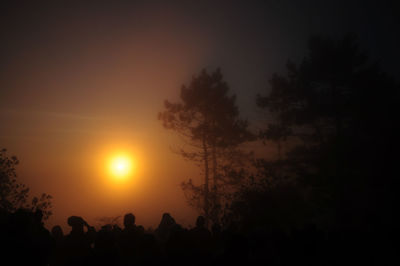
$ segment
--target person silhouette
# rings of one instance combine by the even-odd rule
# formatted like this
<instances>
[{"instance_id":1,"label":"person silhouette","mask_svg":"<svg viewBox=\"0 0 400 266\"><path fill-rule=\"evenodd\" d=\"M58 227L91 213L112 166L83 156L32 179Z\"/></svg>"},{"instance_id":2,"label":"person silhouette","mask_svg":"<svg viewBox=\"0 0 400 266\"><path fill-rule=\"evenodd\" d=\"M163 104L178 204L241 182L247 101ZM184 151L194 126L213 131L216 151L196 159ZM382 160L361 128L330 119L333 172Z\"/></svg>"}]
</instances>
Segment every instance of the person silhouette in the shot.
<instances>
[{"instance_id":1,"label":"person silhouette","mask_svg":"<svg viewBox=\"0 0 400 266\"><path fill-rule=\"evenodd\" d=\"M136 262L137 256L137 252L140 239L140 232L137 227L135 223L136 223L136 219L135 215L131 213L127 213L124 217L124 227L118 238L118 245L120 252L122 261L126 264L131 264Z\"/></svg>"},{"instance_id":2,"label":"person silhouette","mask_svg":"<svg viewBox=\"0 0 400 266\"><path fill-rule=\"evenodd\" d=\"M211 236L211 234L209 230L205 227L206 222L205 218L202 216L198 216L196 222L196 227L195 227L190 231L193 233L201 232L199 233L209 236Z\"/></svg>"},{"instance_id":3,"label":"person silhouette","mask_svg":"<svg viewBox=\"0 0 400 266\"><path fill-rule=\"evenodd\" d=\"M50 232L44 227L43 218L43 212L39 209L32 213L32 224L31 233L33 245L33 249L35 253L35 256L37 260L37 265L47 265L50 258L50 254L52 246L52 240Z\"/></svg>"},{"instance_id":4,"label":"person silhouette","mask_svg":"<svg viewBox=\"0 0 400 266\"><path fill-rule=\"evenodd\" d=\"M223 253L223 249L224 247L223 242L222 229L220 224L218 223L213 223L212 228L211 226L212 236L212 250L214 254L215 257L219 256Z\"/></svg>"},{"instance_id":5,"label":"person silhouette","mask_svg":"<svg viewBox=\"0 0 400 266\"><path fill-rule=\"evenodd\" d=\"M62 241L63 237L64 239L64 234L62 229L61 226L57 225L55 226L53 226L52 230L51 228L51 233L53 237L56 241Z\"/></svg>"},{"instance_id":6,"label":"person silhouette","mask_svg":"<svg viewBox=\"0 0 400 266\"><path fill-rule=\"evenodd\" d=\"M117 262L117 257L118 253L115 236L112 225L108 224L103 226L97 233L96 238L94 244L94 250L96 265L115 265Z\"/></svg>"},{"instance_id":7,"label":"person silhouette","mask_svg":"<svg viewBox=\"0 0 400 266\"><path fill-rule=\"evenodd\" d=\"M198 216L196 222L196 226L189 231L190 241L192 250L191 253L196 264L199 265L205 264L210 256L211 249L212 243L212 237L210 231L206 227L206 219L202 216Z\"/></svg>"},{"instance_id":8,"label":"person silhouette","mask_svg":"<svg viewBox=\"0 0 400 266\"><path fill-rule=\"evenodd\" d=\"M135 226L136 217L131 213L129 213L124 216L124 228L125 226L124 230L136 230L136 224Z\"/></svg>"},{"instance_id":9,"label":"person silhouette","mask_svg":"<svg viewBox=\"0 0 400 266\"><path fill-rule=\"evenodd\" d=\"M64 245L64 234L62 229L61 226L57 225L51 229L51 234L53 238L53 243L52 252L50 260L50 265L63 265L64 257L64 250L65 246Z\"/></svg>"},{"instance_id":10,"label":"person silhouette","mask_svg":"<svg viewBox=\"0 0 400 266\"><path fill-rule=\"evenodd\" d=\"M158 227L155 231L157 237L160 242L164 244L168 239L170 235L171 230L174 226L176 223L173 217L168 213L164 213Z\"/></svg>"},{"instance_id":11,"label":"person silhouette","mask_svg":"<svg viewBox=\"0 0 400 266\"><path fill-rule=\"evenodd\" d=\"M67 219L68 225L72 227L71 231L65 238L66 264L69 265L87 265L92 259L93 251L91 246L94 241L95 237L95 233L94 228L88 225L86 221L82 218L78 216L72 216ZM87 228L87 233L84 232L85 225Z\"/></svg>"}]
</instances>

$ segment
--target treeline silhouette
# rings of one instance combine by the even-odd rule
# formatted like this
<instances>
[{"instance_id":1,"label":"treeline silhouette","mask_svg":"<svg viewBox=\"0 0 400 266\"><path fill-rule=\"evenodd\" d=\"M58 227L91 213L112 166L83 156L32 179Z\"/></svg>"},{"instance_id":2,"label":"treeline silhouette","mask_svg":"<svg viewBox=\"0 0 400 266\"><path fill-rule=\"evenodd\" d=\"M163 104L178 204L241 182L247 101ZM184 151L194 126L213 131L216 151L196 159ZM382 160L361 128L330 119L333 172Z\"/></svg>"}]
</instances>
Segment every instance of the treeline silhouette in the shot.
<instances>
[{"instance_id":1,"label":"treeline silhouette","mask_svg":"<svg viewBox=\"0 0 400 266\"><path fill-rule=\"evenodd\" d=\"M235 95L229 95L229 85L224 81L221 69L210 72L204 69L187 84L182 86L179 100L174 103L167 101L159 117L165 128L179 134L185 141L181 148L174 149L178 154L199 166L203 178L199 185L190 179L182 184L189 203L200 211L209 223L219 223L234 220L243 228L270 227L285 230L313 223L328 230L335 227L368 231L380 226L394 228L395 202L398 187L396 154L399 146L399 131L396 125L400 86L396 80L380 69L378 62L370 62L366 52L360 50L356 35L351 33L338 40L313 35L308 42L308 52L301 62L288 61L284 73L275 73L269 78L265 93L257 96L255 103L262 114L263 124L258 124L259 130L250 130L248 121L240 119ZM245 147L248 142L256 142L259 147L268 146L269 157L255 156Z\"/></svg>"}]
</instances>

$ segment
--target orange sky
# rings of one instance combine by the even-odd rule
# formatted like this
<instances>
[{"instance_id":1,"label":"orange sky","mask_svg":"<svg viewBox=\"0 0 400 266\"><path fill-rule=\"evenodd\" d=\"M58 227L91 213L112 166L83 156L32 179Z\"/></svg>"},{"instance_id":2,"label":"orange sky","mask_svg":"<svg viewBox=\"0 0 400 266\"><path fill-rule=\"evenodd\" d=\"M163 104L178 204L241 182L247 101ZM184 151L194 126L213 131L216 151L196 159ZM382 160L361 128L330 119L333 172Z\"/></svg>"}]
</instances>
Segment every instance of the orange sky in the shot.
<instances>
[{"instance_id":1,"label":"orange sky","mask_svg":"<svg viewBox=\"0 0 400 266\"><path fill-rule=\"evenodd\" d=\"M67 217L71 215L79 215L95 226L97 217L122 215L132 211L137 217L137 223L147 226L157 226L164 212L169 212L180 223L187 226L194 223L196 212L187 205L180 183L189 178L199 181L199 169L171 152L170 147L181 144L173 132L167 132L157 118L158 112L162 110L165 98L176 102L182 84L190 81L191 76L208 66L215 47L220 40L213 27L204 27L204 22L182 23L183 16L188 16L175 9L161 7L144 7L141 12L128 12L125 18L119 17L111 11L62 12L58 14L45 13L43 23L39 15L32 14L34 22L33 26L13 18L18 27L30 37L21 37L29 41L29 45L16 46L12 59L5 70L4 90L0 115L2 126L0 144L20 159L21 163L18 167L19 180L30 187L32 196L44 192L53 196L54 214L47 223L49 227L60 223L65 229ZM107 173L107 158L117 150L132 152L137 162L137 171L127 183L116 183Z\"/></svg>"},{"instance_id":2,"label":"orange sky","mask_svg":"<svg viewBox=\"0 0 400 266\"><path fill-rule=\"evenodd\" d=\"M48 222L48 226L59 224L66 228L66 218L71 215L79 215L95 226L97 217L122 215L132 211L137 217L137 223L155 227L159 222L163 212L169 212L183 225L193 224L196 212L188 207L179 184L190 177L199 181L199 169L170 151L170 147L181 143L174 133L166 131L157 119L157 113L163 109L163 100L177 101L180 87L204 67L212 70L219 66L237 99L244 118L251 118L252 128L257 131L259 123L255 106L255 95L266 88L268 79L273 72L282 70L288 58L297 59L304 56L306 40L311 33L325 32L334 36L343 31L354 30L360 32L361 39L371 40L371 34L379 35L383 31L360 30L360 26L374 20L373 14L356 13L361 12L357 5L338 5L333 8L317 1L309 8L283 1L261 1L256 5L220 1L209 4L193 4L191 0L185 5L167 1L117 2L113 5L89 1L81 4L42 6L33 2L24 7L17 5L3 8L0 26L3 31L0 67L0 148L7 148L10 155L16 155L21 162L17 169L19 179L30 187L32 196L44 192L53 195L54 214ZM125 150L134 154L138 163L137 172L127 184L114 184L106 174L106 157L117 150ZM397 58L391 55L383 58L389 65ZM385 45L398 46L389 41L381 41Z\"/></svg>"},{"instance_id":3,"label":"orange sky","mask_svg":"<svg viewBox=\"0 0 400 266\"><path fill-rule=\"evenodd\" d=\"M163 212L169 212L182 224L193 224L195 212L187 206L179 184L189 177L196 178L199 170L170 152L170 146L176 143L176 137L170 132L166 132L157 118L164 99L177 99L180 85L199 69L208 48L207 40L197 32L195 36L171 18L169 13L155 11L136 18L141 30L136 30L136 23L125 27L121 24L102 31L107 25L98 19L96 14L92 17L76 15L74 20L56 18L56 23L39 32L38 40L18 53L6 70L8 75L6 86L10 88L5 95L10 101L0 114L4 122L0 139L10 153L17 155L21 162L18 168L19 179L30 187L32 196L44 192L53 195L54 214L48 222L48 227L60 223L65 229L67 217L71 215L81 215L91 224L96 224L96 217L122 215L128 212L136 214L138 224L156 227ZM117 183L107 173L107 159L117 150L130 151L137 161L137 171L128 182ZM192 35L187 40L181 37Z\"/></svg>"}]
</instances>

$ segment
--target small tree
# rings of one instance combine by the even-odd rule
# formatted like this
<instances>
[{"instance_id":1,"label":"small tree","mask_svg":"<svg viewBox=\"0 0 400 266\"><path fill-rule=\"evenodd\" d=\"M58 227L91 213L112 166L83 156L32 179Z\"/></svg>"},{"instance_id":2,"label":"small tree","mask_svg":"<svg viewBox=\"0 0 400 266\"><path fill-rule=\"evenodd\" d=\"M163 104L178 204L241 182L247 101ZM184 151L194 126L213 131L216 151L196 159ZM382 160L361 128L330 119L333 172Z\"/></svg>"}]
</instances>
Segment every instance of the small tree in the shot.
<instances>
[{"instance_id":1,"label":"small tree","mask_svg":"<svg viewBox=\"0 0 400 266\"><path fill-rule=\"evenodd\" d=\"M204 180L201 186L195 185L191 179L182 183L182 187L185 191L191 205L202 210L205 218L218 222L222 206L221 201L223 193L222 189L227 184L240 176L234 174L235 167L230 168L230 173L226 171L227 165L232 165L232 161L236 161L241 153L237 148L240 144L250 139L251 135L247 129L247 121L239 119L239 111L235 103L236 99L235 95L228 96L229 86L223 79L222 72L218 69L210 74L204 69L199 75L194 77L188 86L183 85L180 92L181 103L172 103L165 101L165 111L159 113L159 117L165 128L173 130L182 136L186 146L175 151L186 159L198 163L202 170Z\"/></svg>"},{"instance_id":2,"label":"small tree","mask_svg":"<svg viewBox=\"0 0 400 266\"><path fill-rule=\"evenodd\" d=\"M24 184L18 182L17 177L16 171L16 167L19 163L19 162L16 156L8 157L6 154L6 149L2 149L0 152L0 208L6 211L11 212L21 208L29 209L33 211L40 210L43 212L43 218L47 220L52 213L51 209L52 207L51 199L53 198L49 195L44 193L38 197L33 197L29 202L29 188Z\"/></svg>"}]
</instances>

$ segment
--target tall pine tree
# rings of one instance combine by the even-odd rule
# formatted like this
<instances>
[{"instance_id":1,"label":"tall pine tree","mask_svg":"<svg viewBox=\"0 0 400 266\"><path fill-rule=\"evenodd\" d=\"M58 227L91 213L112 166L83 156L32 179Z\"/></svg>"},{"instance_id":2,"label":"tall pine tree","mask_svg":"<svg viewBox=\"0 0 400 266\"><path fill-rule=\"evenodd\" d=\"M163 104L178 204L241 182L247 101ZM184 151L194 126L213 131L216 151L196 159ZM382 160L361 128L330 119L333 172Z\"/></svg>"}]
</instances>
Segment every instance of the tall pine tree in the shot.
<instances>
[{"instance_id":1,"label":"tall pine tree","mask_svg":"<svg viewBox=\"0 0 400 266\"><path fill-rule=\"evenodd\" d=\"M165 128L173 130L183 137L187 145L176 151L186 159L200 163L203 176L203 184L196 186L191 179L182 183L182 187L185 191L192 206L202 209L203 214L207 219L217 223L221 214L222 204L222 195L227 185L237 183L240 178L240 173L232 168L228 169L228 165L232 165L234 161L240 165L243 153L238 149L239 145L250 139L251 135L247 129L248 125L247 121L240 119L235 95L229 95L229 86L223 79L222 72L218 69L210 74L205 69L197 76L193 77L188 86L183 85L180 94L180 102L176 103L165 102L165 110L159 113L159 117Z\"/></svg>"}]
</instances>

